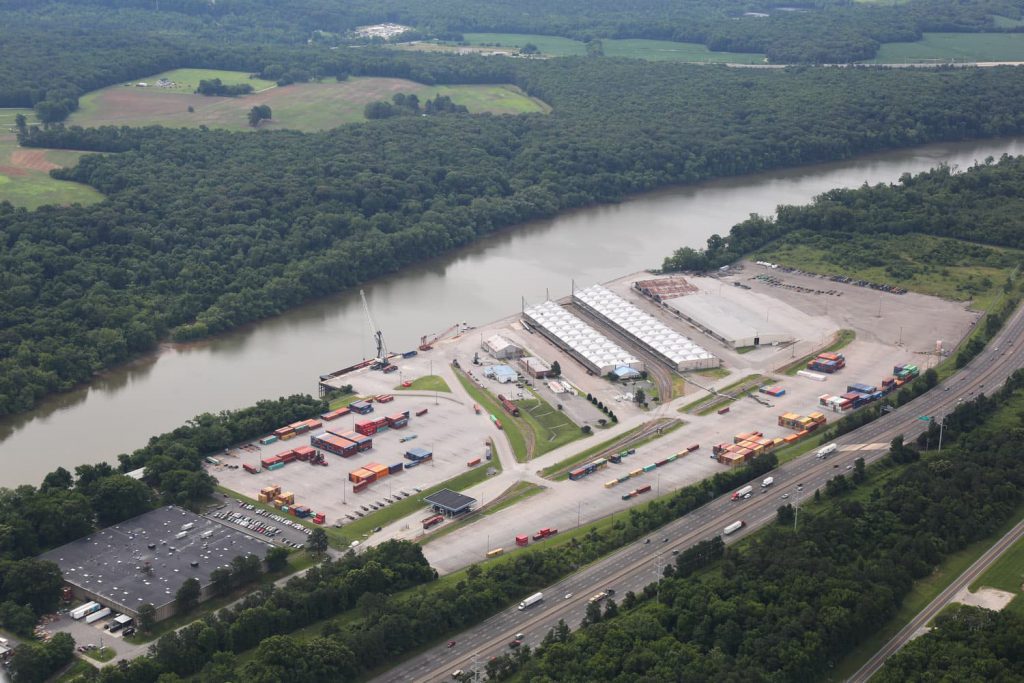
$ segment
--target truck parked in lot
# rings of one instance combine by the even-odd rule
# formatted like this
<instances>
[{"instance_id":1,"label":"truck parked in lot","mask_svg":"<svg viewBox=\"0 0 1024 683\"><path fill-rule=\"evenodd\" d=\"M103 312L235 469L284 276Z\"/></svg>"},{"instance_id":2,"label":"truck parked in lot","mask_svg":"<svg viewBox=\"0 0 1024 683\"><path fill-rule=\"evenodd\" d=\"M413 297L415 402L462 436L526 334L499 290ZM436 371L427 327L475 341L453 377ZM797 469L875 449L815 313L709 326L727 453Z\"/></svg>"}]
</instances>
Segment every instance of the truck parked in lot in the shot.
<instances>
[{"instance_id":1,"label":"truck parked in lot","mask_svg":"<svg viewBox=\"0 0 1024 683\"><path fill-rule=\"evenodd\" d=\"M97 602L89 602L71 610L69 614L74 620L78 620L92 613L102 609L102 605Z\"/></svg>"},{"instance_id":2,"label":"truck parked in lot","mask_svg":"<svg viewBox=\"0 0 1024 683\"><path fill-rule=\"evenodd\" d=\"M533 535L533 540L538 541L547 538L556 534L558 530L553 528L541 528L537 533Z\"/></svg>"},{"instance_id":3,"label":"truck parked in lot","mask_svg":"<svg viewBox=\"0 0 1024 683\"><path fill-rule=\"evenodd\" d=\"M518 610L524 610L539 602L543 601L543 593L539 592L528 597L519 603Z\"/></svg>"},{"instance_id":4,"label":"truck parked in lot","mask_svg":"<svg viewBox=\"0 0 1024 683\"><path fill-rule=\"evenodd\" d=\"M85 617L85 623L91 624L110 615L113 611L109 608L104 608L100 610L90 614Z\"/></svg>"},{"instance_id":5,"label":"truck parked in lot","mask_svg":"<svg viewBox=\"0 0 1024 683\"><path fill-rule=\"evenodd\" d=\"M739 500L747 496L752 493L753 489L751 485L746 485L732 494L731 499L734 501Z\"/></svg>"},{"instance_id":6,"label":"truck parked in lot","mask_svg":"<svg viewBox=\"0 0 1024 683\"><path fill-rule=\"evenodd\" d=\"M761 489L766 489L774 484L774 478L770 476L764 479L761 484Z\"/></svg>"}]
</instances>

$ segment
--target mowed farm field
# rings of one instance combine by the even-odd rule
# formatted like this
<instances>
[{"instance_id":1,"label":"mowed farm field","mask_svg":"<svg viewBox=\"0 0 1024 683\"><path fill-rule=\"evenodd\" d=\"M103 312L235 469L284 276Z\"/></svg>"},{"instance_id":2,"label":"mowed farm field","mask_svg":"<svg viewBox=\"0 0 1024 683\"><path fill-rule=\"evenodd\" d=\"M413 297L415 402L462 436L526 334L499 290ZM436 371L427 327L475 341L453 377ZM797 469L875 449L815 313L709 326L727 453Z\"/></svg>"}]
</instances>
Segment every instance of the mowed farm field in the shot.
<instances>
[{"instance_id":1,"label":"mowed farm field","mask_svg":"<svg viewBox=\"0 0 1024 683\"><path fill-rule=\"evenodd\" d=\"M248 111L257 104L271 107L273 120L260 123L259 130L288 129L307 131L326 130L340 125L364 120L363 111L367 103L391 98L396 93L416 94L421 101L439 94L449 96L454 102L467 106L471 112L490 112L498 114L513 114L550 111L543 102L529 97L512 85L482 85L428 86L398 78L351 78L342 82L327 81L278 87L271 82L249 79L249 75L241 72L181 69L141 79L148 87L126 84L113 86L89 93L81 98L80 109L70 117L67 124L88 127L105 125L191 127L204 126L232 130L252 130L247 123ZM250 82L257 92L239 97L208 97L192 93L201 79L220 78L225 84ZM179 85L174 88L160 88L153 86L159 78L165 78Z\"/></svg>"},{"instance_id":2,"label":"mowed farm field","mask_svg":"<svg viewBox=\"0 0 1024 683\"><path fill-rule=\"evenodd\" d=\"M902 43L888 43L882 44L876 57L870 62L877 63L899 63L926 60L944 60L989 62L994 61L1024 61L1024 33L924 33L922 41Z\"/></svg>"},{"instance_id":3,"label":"mowed farm field","mask_svg":"<svg viewBox=\"0 0 1024 683\"><path fill-rule=\"evenodd\" d=\"M72 182L56 180L49 176L49 169L75 165L81 153L76 152L18 147L14 132L15 118L18 113L24 114L30 122L35 121L34 112L26 109L0 109L0 201L8 201L15 206L33 209L46 204L70 205L76 203L85 205L103 200L103 195L89 186Z\"/></svg>"},{"instance_id":4,"label":"mowed farm field","mask_svg":"<svg viewBox=\"0 0 1024 683\"><path fill-rule=\"evenodd\" d=\"M748 53L714 52L702 44L642 39L602 39L602 48L605 56L647 59L653 61L666 61L759 64L765 61L764 54ZM561 37L529 34L465 33L463 41L469 45L458 45L451 43L425 42L398 45L403 49L434 51L490 52L514 54L527 44L535 45L543 56L554 57L585 55L588 49L583 42Z\"/></svg>"}]
</instances>

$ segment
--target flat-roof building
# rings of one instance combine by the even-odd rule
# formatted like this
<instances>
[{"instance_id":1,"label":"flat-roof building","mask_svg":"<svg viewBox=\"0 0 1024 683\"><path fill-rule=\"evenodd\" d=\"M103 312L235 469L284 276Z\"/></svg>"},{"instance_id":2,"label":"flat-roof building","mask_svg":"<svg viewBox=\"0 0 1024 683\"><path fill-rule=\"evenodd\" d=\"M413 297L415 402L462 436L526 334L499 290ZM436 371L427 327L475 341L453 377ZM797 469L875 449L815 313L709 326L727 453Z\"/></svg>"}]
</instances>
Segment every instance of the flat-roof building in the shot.
<instances>
[{"instance_id":1,"label":"flat-roof building","mask_svg":"<svg viewBox=\"0 0 1024 683\"><path fill-rule=\"evenodd\" d=\"M671 329L653 317L601 285L594 285L585 289L573 291L573 301L583 309L630 339L673 369L679 371L697 370L719 367L720 360L688 338Z\"/></svg>"},{"instance_id":2,"label":"flat-roof building","mask_svg":"<svg viewBox=\"0 0 1024 683\"><path fill-rule=\"evenodd\" d=\"M644 363L555 302L547 301L541 304L526 309L523 314L528 323L536 327L543 335L580 362L591 371L603 376L621 366L627 366L642 372Z\"/></svg>"},{"instance_id":3,"label":"flat-roof building","mask_svg":"<svg viewBox=\"0 0 1024 683\"><path fill-rule=\"evenodd\" d=\"M210 576L217 568L229 566L235 557L253 554L263 561L271 544L212 520L175 506L165 506L101 530L42 554L39 559L52 561L60 567L65 582L71 586L76 597L94 600L114 610L138 618L138 608L149 602L156 608L156 620L162 620L174 614L176 593L187 578L196 578L202 586L201 601L210 597Z\"/></svg>"},{"instance_id":4,"label":"flat-roof building","mask_svg":"<svg viewBox=\"0 0 1024 683\"><path fill-rule=\"evenodd\" d=\"M706 334L730 347L737 348L784 343L793 341L793 335L782 326L772 323L768 314L748 308L739 297L725 297L711 292L665 300L662 305Z\"/></svg>"},{"instance_id":5,"label":"flat-roof building","mask_svg":"<svg viewBox=\"0 0 1024 683\"><path fill-rule=\"evenodd\" d=\"M552 371L552 366L542 359L532 356L521 358L520 364L529 376L538 379L548 377Z\"/></svg>"},{"instance_id":6,"label":"flat-roof building","mask_svg":"<svg viewBox=\"0 0 1024 683\"><path fill-rule=\"evenodd\" d=\"M426 497L425 500L432 507L435 512L451 517L468 512L477 501L473 498L449 489L443 489Z\"/></svg>"}]
</instances>

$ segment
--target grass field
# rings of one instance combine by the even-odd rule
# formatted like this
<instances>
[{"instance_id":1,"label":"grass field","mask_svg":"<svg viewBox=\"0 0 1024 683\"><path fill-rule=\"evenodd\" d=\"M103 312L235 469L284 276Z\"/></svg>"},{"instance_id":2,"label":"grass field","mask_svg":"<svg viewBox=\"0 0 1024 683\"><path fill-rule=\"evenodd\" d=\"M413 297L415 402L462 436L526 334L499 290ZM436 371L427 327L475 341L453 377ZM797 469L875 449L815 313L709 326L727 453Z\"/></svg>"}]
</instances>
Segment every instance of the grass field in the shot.
<instances>
[{"instance_id":1,"label":"grass field","mask_svg":"<svg viewBox=\"0 0 1024 683\"><path fill-rule=\"evenodd\" d=\"M586 436L577 425L570 420L563 412L558 410L530 389L531 398L516 401L516 405L520 408L521 416L532 431L534 436L534 446L532 457L536 458L550 451Z\"/></svg>"},{"instance_id":2,"label":"grass field","mask_svg":"<svg viewBox=\"0 0 1024 683\"><path fill-rule=\"evenodd\" d=\"M84 655L98 662L107 662L113 659L116 655L116 651L107 645L102 648L98 648L93 650L88 650Z\"/></svg>"},{"instance_id":3,"label":"grass field","mask_svg":"<svg viewBox=\"0 0 1024 683\"><path fill-rule=\"evenodd\" d=\"M35 121L34 113L27 109L0 109L0 201L5 200L16 206L32 209L48 204L68 205L76 203L85 205L103 201L103 195L93 188L83 184L53 179L49 175L49 169L75 165L81 153L69 151L19 147L13 131L17 114L23 114L31 122Z\"/></svg>"},{"instance_id":4,"label":"grass field","mask_svg":"<svg viewBox=\"0 0 1024 683\"><path fill-rule=\"evenodd\" d=\"M964 61L1024 61L1024 34L1016 33L925 33L921 41L905 43L883 43L872 63L900 63L934 59ZM1004 21L1013 22L1005 17Z\"/></svg>"},{"instance_id":5,"label":"grass field","mask_svg":"<svg viewBox=\"0 0 1024 683\"><path fill-rule=\"evenodd\" d=\"M474 401L478 404L485 413L492 414L500 418L506 415L496 399L469 379L461 370L455 370L456 374L460 382ZM502 422L503 428L502 430L507 438L517 462L525 462L529 456L526 439L517 424L510 417Z\"/></svg>"},{"instance_id":6,"label":"grass field","mask_svg":"<svg viewBox=\"0 0 1024 683\"><path fill-rule=\"evenodd\" d=\"M902 286L912 291L956 301L974 300L977 304L998 293L1011 270L1024 262L1024 252L1011 249L989 247L953 239L918 234L854 236L840 245L830 244L827 236L804 233L795 233L752 255L751 260L769 260L788 266L811 272L852 277Z\"/></svg>"},{"instance_id":7,"label":"grass field","mask_svg":"<svg viewBox=\"0 0 1024 683\"><path fill-rule=\"evenodd\" d=\"M720 52L711 51L702 44L640 39L602 39L602 45L605 56L635 58L657 61L754 63L765 63L764 54ZM463 37L468 45L430 42L403 45L402 48L432 51L457 51L494 52L515 54L526 44L534 44L543 56L554 57L585 55L587 51L585 43L567 38L532 34L466 33Z\"/></svg>"},{"instance_id":8,"label":"grass field","mask_svg":"<svg viewBox=\"0 0 1024 683\"><path fill-rule=\"evenodd\" d=\"M69 118L68 125L93 126L108 125L190 127L205 126L231 130L252 130L247 121L248 110L257 105L269 105L274 119L261 123L259 130L292 129L307 131L325 130L341 125L365 120L362 112L367 103L391 98L396 93L416 94L422 101L440 94L468 107L471 112L490 112L500 114L514 114L551 111L548 106L510 85L480 85L428 86L398 78L351 78L342 82L328 81L277 87L272 82L251 79L243 72L179 69L141 79L150 85L144 88L129 83L113 86L86 94L80 100L80 109ZM208 97L193 93L199 79L219 78L226 84L250 82L258 92L240 97ZM177 84L172 88L157 88L152 85L162 77Z\"/></svg>"},{"instance_id":9,"label":"grass field","mask_svg":"<svg viewBox=\"0 0 1024 683\"><path fill-rule=\"evenodd\" d=\"M419 390L428 391L451 392L450 388L442 377L434 375L430 375L414 379L410 387L404 387L399 385L394 388L397 390Z\"/></svg>"}]
</instances>

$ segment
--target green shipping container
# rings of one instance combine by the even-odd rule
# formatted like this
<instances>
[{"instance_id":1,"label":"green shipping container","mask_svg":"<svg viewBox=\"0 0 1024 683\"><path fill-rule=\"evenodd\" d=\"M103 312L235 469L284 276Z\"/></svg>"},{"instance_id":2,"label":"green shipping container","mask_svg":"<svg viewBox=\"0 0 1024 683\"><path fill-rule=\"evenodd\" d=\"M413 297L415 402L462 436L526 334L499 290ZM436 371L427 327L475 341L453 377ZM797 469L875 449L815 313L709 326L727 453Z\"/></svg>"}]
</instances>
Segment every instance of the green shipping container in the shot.
<instances>
[{"instance_id":1,"label":"green shipping container","mask_svg":"<svg viewBox=\"0 0 1024 683\"><path fill-rule=\"evenodd\" d=\"M279 462L271 465L266 468L269 470L273 470L280 469L284 467L285 463L281 462Z\"/></svg>"},{"instance_id":2,"label":"green shipping container","mask_svg":"<svg viewBox=\"0 0 1024 683\"><path fill-rule=\"evenodd\" d=\"M630 479L630 475L626 474L619 477L618 480L620 482L624 482Z\"/></svg>"},{"instance_id":3,"label":"green shipping container","mask_svg":"<svg viewBox=\"0 0 1024 683\"><path fill-rule=\"evenodd\" d=\"M655 464L644 465L643 470L645 472L649 472L654 470L658 466Z\"/></svg>"}]
</instances>

